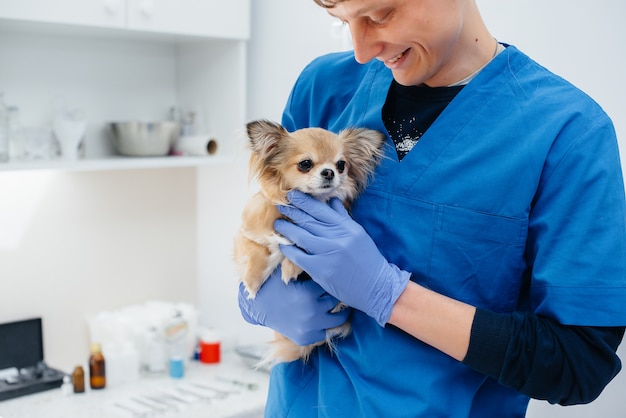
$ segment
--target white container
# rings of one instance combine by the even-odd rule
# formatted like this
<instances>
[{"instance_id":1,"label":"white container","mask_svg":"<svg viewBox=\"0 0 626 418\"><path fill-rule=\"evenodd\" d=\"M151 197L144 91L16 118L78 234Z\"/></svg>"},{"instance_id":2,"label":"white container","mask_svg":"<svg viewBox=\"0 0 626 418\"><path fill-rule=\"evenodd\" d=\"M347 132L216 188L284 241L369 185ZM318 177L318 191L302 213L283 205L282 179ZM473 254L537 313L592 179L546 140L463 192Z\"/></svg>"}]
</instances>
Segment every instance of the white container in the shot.
<instances>
[{"instance_id":1,"label":"white container","mask_svg":"<svg viewBox=\"0 0 626 418\"><path fill-rule=\"evenodd\" d=\"M146 347L144 363L145 367L145 372L150 375L158 375L166 373L168 359L167 348L164 340L156 328L150 329L150 335L146 343Z\"/></svg>"},{"instance_id":2,"label":"white container","mask_svg":"<svg viewBox=\"0 0 626 418\"><path fill-rule=\"evenodd\" d=\"M103 344L103 354L106 360L106 383L107 387L116 387L128 382L133 382L139 379L140 375L140 362L139 353L135 346L129 342L119 344Z\"/></svg>"},{"instance_id":3,"label":"white container","mask_svg":"<svg viewBox=\"0 0 626 418\"><path fill-rule=\"evenodd\" d=\"M80 148L85 136L86 128L86 120L77 120L64 117L56 117L53 122L53 131L60 147L62 159L70 161L78 160Z\"/></svg>"}]
</instances>

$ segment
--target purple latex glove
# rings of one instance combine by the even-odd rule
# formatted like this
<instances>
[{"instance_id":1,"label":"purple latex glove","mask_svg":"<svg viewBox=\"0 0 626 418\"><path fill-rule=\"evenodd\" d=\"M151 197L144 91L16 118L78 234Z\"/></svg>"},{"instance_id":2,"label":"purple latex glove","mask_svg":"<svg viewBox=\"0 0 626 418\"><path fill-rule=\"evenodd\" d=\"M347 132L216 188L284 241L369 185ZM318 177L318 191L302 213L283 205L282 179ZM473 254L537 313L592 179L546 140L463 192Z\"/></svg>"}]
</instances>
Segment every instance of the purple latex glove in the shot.
<instances>
[{"instance_id":1,"label":"purple latex glove","mask_svg":"<svg viewBox=\"0 0 626 418\"><path fill-rule=\"evenodd\" d=\"M362 311L372 317L383 327L388 321L394 304L407 285L411 274L388 262L380 252L376 245L363 228L351 218L341 202L337 199L332 199L327 205L303 193L295 191L288 194L291 206L278 206L279 211L293 221L292 223L283 219L277 220L274 225L277 231L296 245L280 245L283 254L308 273L325 290L346 304Z\"/></svg>"},{"instance_id":2,"label":"purple latex glove","mask_svg":"<svg viewBox=\"0 0 626 418\"><path fill-rule=\"evenodd\" d=\"M239 305L243 318L251 324L266 326L278 332L300 346L312 344L325 340L326 336L326 330L346 323L352 309L345 309L335 313L329 313L338 303L337 299L330 295L321 287L312 280L302 280L292 281L285 285L281 278L281 270L279 266L262 286L254 299L249 299L243 284L240 284L238 297Z\"/></svg>"}]
</instances>

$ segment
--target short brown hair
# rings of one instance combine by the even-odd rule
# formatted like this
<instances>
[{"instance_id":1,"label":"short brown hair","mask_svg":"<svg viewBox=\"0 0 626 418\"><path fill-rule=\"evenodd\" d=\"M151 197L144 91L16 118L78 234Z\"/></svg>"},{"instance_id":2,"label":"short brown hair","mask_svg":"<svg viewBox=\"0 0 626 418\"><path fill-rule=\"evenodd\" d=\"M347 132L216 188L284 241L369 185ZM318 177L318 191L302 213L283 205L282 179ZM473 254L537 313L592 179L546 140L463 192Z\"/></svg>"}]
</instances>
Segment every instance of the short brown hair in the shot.
<instances>
[{"instance_id":1,"label":"short brown hair","mask_svg":"<svg viewBox=\"0 0 626 418\"><path fill-rule=\"evenodd\" d=\"M331 9L329 8L334 8L337 4L347 0L314 0L316 4L324 8Z\"/></svg>"}]
</instances>

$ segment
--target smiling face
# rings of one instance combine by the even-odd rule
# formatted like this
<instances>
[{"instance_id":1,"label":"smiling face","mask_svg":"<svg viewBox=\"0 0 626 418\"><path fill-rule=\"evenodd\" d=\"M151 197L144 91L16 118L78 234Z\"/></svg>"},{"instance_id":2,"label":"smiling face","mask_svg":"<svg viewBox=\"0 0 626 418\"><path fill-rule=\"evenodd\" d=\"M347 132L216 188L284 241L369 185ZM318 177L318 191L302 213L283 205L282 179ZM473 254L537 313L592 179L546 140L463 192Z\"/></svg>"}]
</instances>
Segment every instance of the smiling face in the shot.
<instances>
[{"instance_id":1,"label":"smiling face","mask_svg":"<svg viewBox=\"0 0 626 418\"><path fill-rule=\"evenodd\" d=\"M432 87L449 85L464 78L485 64L493 55L496 43L483 23L474 0L347 0L336 3L334 7L327 9L329 13L349 25L354 47L356 60L362 64L374 59L382 60L391 70L396 81L404 85L418 85L424 83Z\"/></svg>"}]
</instances>

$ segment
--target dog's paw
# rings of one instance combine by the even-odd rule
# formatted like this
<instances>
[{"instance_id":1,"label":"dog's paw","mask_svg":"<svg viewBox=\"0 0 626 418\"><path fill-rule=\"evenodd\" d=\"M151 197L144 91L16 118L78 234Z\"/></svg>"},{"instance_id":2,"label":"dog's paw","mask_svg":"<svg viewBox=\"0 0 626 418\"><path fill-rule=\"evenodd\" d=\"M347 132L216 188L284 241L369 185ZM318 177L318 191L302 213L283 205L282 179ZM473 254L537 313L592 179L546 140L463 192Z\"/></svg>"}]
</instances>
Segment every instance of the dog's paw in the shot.
<instances>
[{"instance_id":1,"label":"dog's paw","mask_svg":"<svg viewBox=\"0 0 626 418\"><path fill-rule=\"evenodd\" d=\"M282 279L284 283L288 283L289 281L294 280L301 274L303 270L289 260L285 258L282 262L281 269Z\"/></svg>"},{"instance_id":2,"label":"dog's paw","mask_svg":"<svg viewBox=\"0 0 626 418\"><path fill-rule=\"evenodd\" d=\"M286 245L294 245L294 243L285 237L279 234L274 234L272 241L273 242L277 243L275 244Z\"/></svg>"},{"instance_id":3,"label":"dog's paw","mask_svg":"<svg viewBox=\"0 0 626 418\"><path fill-rule=\"evenodd\" d=\"M251 300L255 299L256 296L262 284L262 283L253 282L251 283L244 281L243 280L244 287L247 293L247 299Z\"/></svg>"}]
</instances>

